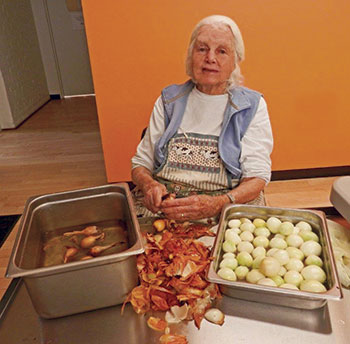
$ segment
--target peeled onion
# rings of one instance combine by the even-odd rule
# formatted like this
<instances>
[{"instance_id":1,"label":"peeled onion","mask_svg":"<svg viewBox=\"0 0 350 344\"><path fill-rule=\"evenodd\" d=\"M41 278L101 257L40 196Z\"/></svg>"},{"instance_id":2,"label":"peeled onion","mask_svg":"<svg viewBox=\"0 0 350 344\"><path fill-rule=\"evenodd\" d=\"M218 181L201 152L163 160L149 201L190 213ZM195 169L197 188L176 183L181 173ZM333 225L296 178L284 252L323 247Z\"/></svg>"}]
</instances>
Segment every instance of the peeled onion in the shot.
<instances>
[{"instance_id":1,"label":"peeled onion","mask_svg":"<svg viewBox=\"0 0 350 344\"><path fill-rule=\"evenodd\" d=\"M279 286L280 288L291 289L299 290L300 289L296 286L292 284L286 283L283 284Z\"/></svg>"},{"instance_id":2,"label":"peeled onion","mask_svg":"<svg viewBox=\"0 0 350 344\"><path fill-rule=\"evenodd\" d=\"M318 242L319 242L319 239L316 233L313 232L308 230L299 230L301 231L297 234L304 240L302 241L307 241L312 240Z\"/></svg>"},{"instance_id":3,"label":"peeled onion","mask_svg":"<svg viewBox=\"0 0 350 344\"><path fill-rule=\"evenodd\" d=\"M252 221L250 219L246 218L242 218L238 219L240 220L242 224L247 223L252 223Z\"/></svg>"},{"instance_id":4,"label":"peeled onion","mask_svg":"<svg viewBox=\"0 0 350 344\"><path fill-rule=\"evenodd\" d=\"M302 275L305 280L315 280L321 282L321 283L325 282L326 278L326 275L323 269L318 266L314 265L311 265L304 267L301 272Z\"/></svg>"},{"instance_id":5,"label":"peeled onion","mask_svg":"<svg viewBox=\"0 0 350 344\"><path fill-rule=\"evenodd\" d=\"M320 244L312 240L304 242L301 246L300 249L304 254L307 258L310 255L314 255L318 256L321 254L322 250L322 248Z\"/></svg>"},{"instance_id":6,"label":"peeled onion","mask_svg":"<svg viewBox=\"0 0 350 344\"><path fill-rule=\"evenodd\" d=\"M295 271L300 272L304 267L304 265L302 261L296 258L290 258L290 259L285 266L285 268L289 271Z\"/></svg>"},{"instance_id":7,"label":"peeled onion","mask_svg":"<svg viewBox=\"0 0 350 344\"><path fill-rule=\"evenodd\" d=\"M236 246L233 242L229 241L225 240L222 246L223 251L226 252L230 252L232 253L236 251Z\"/></svg>"},{"instance_id":8,"label":"peeled onion","mask_svg":"<svg viewBox=\"0 0 350 344\"><path fill-rule=\"evenodd\" d=\"M238 264L237 259L235 258L225 258L221 261L220 266L220 268L226 267L231 269L234 270L237 268Z\"/></svg>"},{"instance_id":9,"label":"peeled onion","mask_svg":"<svg viewBox=\"0 0 350 344\"><path fill-rule=\"evenodd\" d=\"M223 254L223 259L228 258L236 258L236 255L234 253L230 252L227 252Z\"/></svg>"},{"instance_id":10,"label":"peeled onion","mask_svg":"<svg viewBox=\"0 0 350 344\"><path fill-rule=\"evenodd\" d=\"M242 241L239 235L232 230L228 229L230 230L226 230L225 235L225 240L230 241L236 245L240 242Z\"/></svg>"},{"instance_id":11,"label":"peeled onion","mask_svg":"<svg viewBox=\"0 0 350 344\"><path fill-rule=\"evenodd\" d=\"M305 256L303 252L299 249L295 247L287 247L286 251L288 252L290 258L296 258L300 260L303 260Z\"/></svg>"},{"instance_id":12,"label":"peeled onion","mask_svg":"<svg viewBox=\"0 0 350 344\"><path fill-rule=\"evenodd\" d=\"M257 227L254 231L255 236L264 236L268 238L269 237L271 233L268 228L264 227Z\"/></svg>"},{"instance_id":13,"label":"peeled onion","mask_svg":"<svg viewBox=\"0 0 350 344\"><path fill-rule=\"evenodd\" d=\"M322 259L318 256L314 255L312 255L308 256L305 260L305 264L308 265L316 265L320 267L324 266L323 265L323 263Z\"/></svg>"},{"instance_id":14,"label":"peeled onion","mask_svg":"<svg viewBox=\"0 0 350 344\"><path fill-rule=\"evenodd\" d=\"M257 284L259 285L272 286L277 287L277 284L270 278L263 278L259 280L258 280Z\"/></svg>"},{"instance_id":15,"label":"peeled onion","mask_svg":"<svg viewBox=\"0 0 350 344\"><path fill-rule=\"evenodd\" d=\"M279 249L277 248L272 248L268 250L266 254L266 256L269 256L270 257L274 255Z\"/></svg>"},{"instance_id":16,"label":"peeled onion","mask_svg":"<svg viewBox=\"0 0 350 344\"><path fill-rule=\"evenodd\" d=\"M248 252L244 251L242 252L240 252L237 256L237 260L240 266L245 266L250 267L252 265L253 259L251 255Z\"/></svg>"},{"instance_id":17,"label":"peeled onion","mask_svg":"<svg viewBox=\"0 0 350 344\"><path fill-rule=\"evenodd\" d=\"M237 234L240 234L241 232L240 228L238 228L234 227L236 228L231 228L230 230Z\"/></svg>"},{"instance_id":18,"label":"peeled onion","mask_svg":"<svg viewBox=\"0 0 350 344\"><path fill-rule=\"evenodd\" d=\"M253 225L254 223L255 227L264 227L265 225L265 220L264 220L260 218L256 218L253 221Z\"/></svg>"},{"instance_id":19,"label":"peeled onion","mask_svg":"<svg viewBox=\"0 0 350 344\"><path fill-rule=\"evenodd\" d=\"M275 248L281 249L285 249L287 248L287 244L285 240L277 237L277 238L275 237L270 240L270 247Z\"/></svg>"},{"instance_id":20,"label":"peeled onion","mask_svg":"<svg viewBox=\"0 0 350 344\"><path fill-rule=\"evenodd\" d=\"M252 251L252 255L254 259L255 258L258 256L266 256L266 249L263 247L259 246L253 249L255 250Z\"/></svg>"},{"instance_id":21,"label":"peeled onion","mask_svg":"<svg viewBox=\"0 0 350 344\"><path fill-rule=\"evenodd\" d=\"M226 280L232 281L236 281L237 279L235 272L232 269L225 267L222 268L221 267L217 273L220 277Z\"/></svg>"},{"instance_id":22,"label":"peeled onion","mask_svg":"<svg viewBox=\"0 0 350 344\"><path fill-rule=\"evenodd\" d=\"M265 278L265 277L260 271L256 269L252 269L252 270L248 272L246 276L246 280L250 283L256 284L260 279Z\"/></svg>"},{"instance_id":23,"label":"peeled onion","mask_svg":"<svg viewBox=\"0 0 350 344\"><path fill-rule=\"evenodd\" d=\"M212 309L207 310L204 315L205 319L208 320L208 321L221 326L224 322L224 317L225 319L224 313L223 313L218 309L214 308L210 308Z\"/></svg>"},{"instance_id":24,"label":"peeled onion","mask_svg":"<svg viewBox=\"0 0 350 344\"><path fill-rule=\"evenodd\" d=\"M244 231L239 235L241 236L239 236L242 241L247 241L252 242L254 238L253 232L252 234L250 231Z\"/></svg>"},{"instance_id":25,"label":"peeled onion","mask_svg":"<svg viewBox=\"0 0 350 344\"><path fill-rule=\"evenodd\" d=\"M299 221L301 222L298 222L295 226L299 228L301 229L299 230L307 230L311 231L312 229L311 225L308 223L304 221Z\"/></svg>"},{"instance_id":26,"label":"peeled onion","mask_svg":"<svg viewBox=\"0 0 350 344\"><path fill-rule=\"evenodd\" d=\"M281 265L284 265L288 263L290 258L289 257L288 252L284 250L278 249L273 255L274 258L278 260Z\"/></svg>"},{"instance_id":27,"label":"peeled onion","mask_svg":"<svg viewBox=\"0 0 350 344\"><path fill-rule=\"evenodd\" d=\"M238 280L242 280L245 279L245 278L249 271L249 268L245 266L239 266L235 269L235 273Z\"/></svg>"},{"instance_id":28,"label":"peeled onion","mask_svg":"<svg viewBox=\"0 0 350 344\"><path fill-rule=\"evenodd\" d=\"M247 241L243 241L241 242L237 245L237 248L240 253L241 252L245 252L252 253L253 249L254 251L254 245Z\"/></svg>"},{"instance_id":29,"label":"peeled onion","mask_svg":"<svg viewBox=\"0 0 350 344\"><path fill-rule=\"evenodd\" d=\"M279 286L285 283L283 278L280 276L279 275L275 276L271 277L271 278L275 283L278 287Z\"/></svg>"},{"instance_id":30,"label":"peeled onion","mask_svg":"<svg viewBox=\"0 0 350 344\"><path fill-rule=\"evenodd\" d=\"M255 229L255 226L250 222L247 222L243 223L240 227L240 229L243 231L248 231L253 233Z\"/></svg>"},{"instance_id":31,"label":"peeled onion","mask_svg":"<svg viewBox=\"0 0 350 344\"><path fill-rule=\"evenodd\" d=\"M240 226L241 225L241 221L238 219L232 219L228 222L228 226L231 228L236 228Z\"/></svg>"},{"instance_id":32,"label":"peeled onion","mask_svg":"<svg viewBox=\"0 0 350 344\"><path fill-rule=\"evenodd\" d=\"M265 236L259 236L255 237L253 241L253 245L256 247L260 247L267 248L269 244L269 239Z\"/></svg>"},{"instance_id":33,"label":"peeled onion","mask_svg":"<svg viewBox=\"0 0 350 344\"><path fill-rule=\"evenodd\" d=\"M287 221L285 221L279 226L278 231L283 235L287 236L293 233L294 226L291 222Z\"/></svg>"},{"instance_id":34,"label":"peeled onion","mask_svg":"<svg viewBox=\"0 0 350 344\"><path fill-rule=\"evenodd\" d=\"M278 229L282 222L277 218L275 217L271 217L267 220L266 224L268 229L273 233L277 233L278 231Z\"/></svg>"},{"instance_id":35,"label":"peeled onion","mask_svg":"<svg viewBox=\"0 0 350 344\"><path fill-rule=\"evenodd\" d=\"M278 273L281 267L281 265L277 259L273 257L267 257L263 259L260 264L259 271L268 277L272 277L278 275Z\"/></svg>"},{"instance_id":36,"label":"peeled onion","mask_svg":"<svg viewBox=\"0 0 350 344\"><path fill-rule=\"evenodd\" d=\"M300 290L304 291L313 292L326 292L326 289L324 285L318 281L316 280L304 280L306 281L302 281L300 285Z\"/></svg>"},{"instance_id":37,"label":"peeled onion","mask_svg":"<svg viewBox=\"0 0 350 344\"><path fill-rule=\"evenodd\" d=\"M279 276L283 277L287 271L287 269L283 266L282 266L279 271L278 273L278 277Z\"/></svg>"},{"instance_id":38,"label":"peeled onion","mask_svg":"<svg viewBox=\"0 0 350 344\"><path fill-rule=\"evenodd\" d=\"M286 283L296 285L294 286L299 286L301 282L303 279L302 275L298 272L293 270L287 271L283 278Z\"/></svg>"},{"instance_id":39,"label":"peeled onion","mask_svg":"<svg viewBox=\"0 0 350 344\"><path fill-rule=\"evenodd\" d=\"M259 267L261 263L261 261L266 257L262 255L261 256L257 256L253 261L252 265L253 269L259 269Z\"/></svg>"},{"instance_id":40,"label":"peeled onion","mask_svg":"<svg viewBox=\"0 0 350 344\"><path fill-rule=\"evenodd\" d=\"M302 237L296 234L290 234L286 239L286 243L287 241L288 246L292 247L296 247L298 248L302 245L304 241Z\"/></svg>"}]
</instances>

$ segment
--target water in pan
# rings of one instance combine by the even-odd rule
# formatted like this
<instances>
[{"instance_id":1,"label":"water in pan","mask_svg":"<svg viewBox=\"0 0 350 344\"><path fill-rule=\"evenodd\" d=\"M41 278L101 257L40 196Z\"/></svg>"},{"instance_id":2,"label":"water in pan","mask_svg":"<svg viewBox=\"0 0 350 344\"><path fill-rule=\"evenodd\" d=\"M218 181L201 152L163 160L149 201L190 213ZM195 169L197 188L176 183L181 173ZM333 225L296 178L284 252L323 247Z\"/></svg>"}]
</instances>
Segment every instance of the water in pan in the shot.
<instances>
[{"instance_id":1,"label":"water in pan","mask_svg":"<svg viewBox=\"0 0 350 344\"><path fill-rule=\"evenodd\" d=\"M96 257L119 253L129 248L128 237L125 223L120 220L112 220L66 228L61 228L43 233L43 242L40 260L40 266L45 267L68 263L71 262L92 259Z\"/></svg>"}]
</instances>

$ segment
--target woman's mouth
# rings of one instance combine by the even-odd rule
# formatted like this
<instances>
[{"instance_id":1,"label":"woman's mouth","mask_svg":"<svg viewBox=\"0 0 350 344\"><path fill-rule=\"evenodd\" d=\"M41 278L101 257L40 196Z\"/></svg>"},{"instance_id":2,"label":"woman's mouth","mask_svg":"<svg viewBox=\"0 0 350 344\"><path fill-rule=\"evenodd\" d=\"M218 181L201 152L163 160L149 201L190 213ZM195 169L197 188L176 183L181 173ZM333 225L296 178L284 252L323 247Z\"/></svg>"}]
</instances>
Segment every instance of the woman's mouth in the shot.
<instances>
[{"instance_id":1,"label":"woman's mouth","mask_svg":"<svg viewBox=\"0 0 350 344\"><path fill-rule=\"evenodd\" d=\"M202 68L202 72L205 73L218 73L218 70L206 68Z\"/></svg>"}]
</instances>

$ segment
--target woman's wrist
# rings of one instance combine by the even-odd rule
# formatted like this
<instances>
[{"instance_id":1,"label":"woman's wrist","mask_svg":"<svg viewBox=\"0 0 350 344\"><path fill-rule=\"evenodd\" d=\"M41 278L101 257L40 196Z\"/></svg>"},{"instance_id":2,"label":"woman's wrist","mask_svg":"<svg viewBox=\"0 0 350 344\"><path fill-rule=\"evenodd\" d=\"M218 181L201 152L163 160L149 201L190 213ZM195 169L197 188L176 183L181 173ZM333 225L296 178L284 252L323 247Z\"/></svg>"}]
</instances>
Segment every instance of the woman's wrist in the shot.
<instances>
[{"instance_id":1,"label":"woman's wrist","mask_svg":"<svg viewBox=\"0 0 350 344\"><path fill-rule=\"evenodd\" d=\"M218 211L217 213L219 213L223 210L222 209L225 205L230 203L229 199L226 194L222 194L224 195L215 196L217 197Z\"/></svg>"}]
</instances>

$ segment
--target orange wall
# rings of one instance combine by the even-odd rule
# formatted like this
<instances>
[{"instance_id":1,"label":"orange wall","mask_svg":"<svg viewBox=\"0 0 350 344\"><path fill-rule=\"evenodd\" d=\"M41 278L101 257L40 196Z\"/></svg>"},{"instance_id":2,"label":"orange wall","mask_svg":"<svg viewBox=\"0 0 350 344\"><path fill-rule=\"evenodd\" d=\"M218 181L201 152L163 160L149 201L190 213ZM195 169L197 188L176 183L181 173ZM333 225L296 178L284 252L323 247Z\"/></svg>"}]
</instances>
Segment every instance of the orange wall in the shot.
<instances>
[{"instance_id":1,"label":"orange wall","mask_svg":"<svg viewBox=\"0 0 350 344\"><path fill-rule=\"evenodd\" d=\"M246 86L261 91L267 101L274 133L275 145L272 157L274 170L281 170L350 165L350 108L348 99L350 92L350 0L249 0L133 0L83 0L84 13L107 173L110 182L130 179L130 159L134 153L142 130L147 125L153 104L164 86L185 81L184 60L190 33L193 27L202 17L212 14L225 14L235 19L241 29L246 47L246 60L242 66Z\"/></svg>"}]
</instances>

